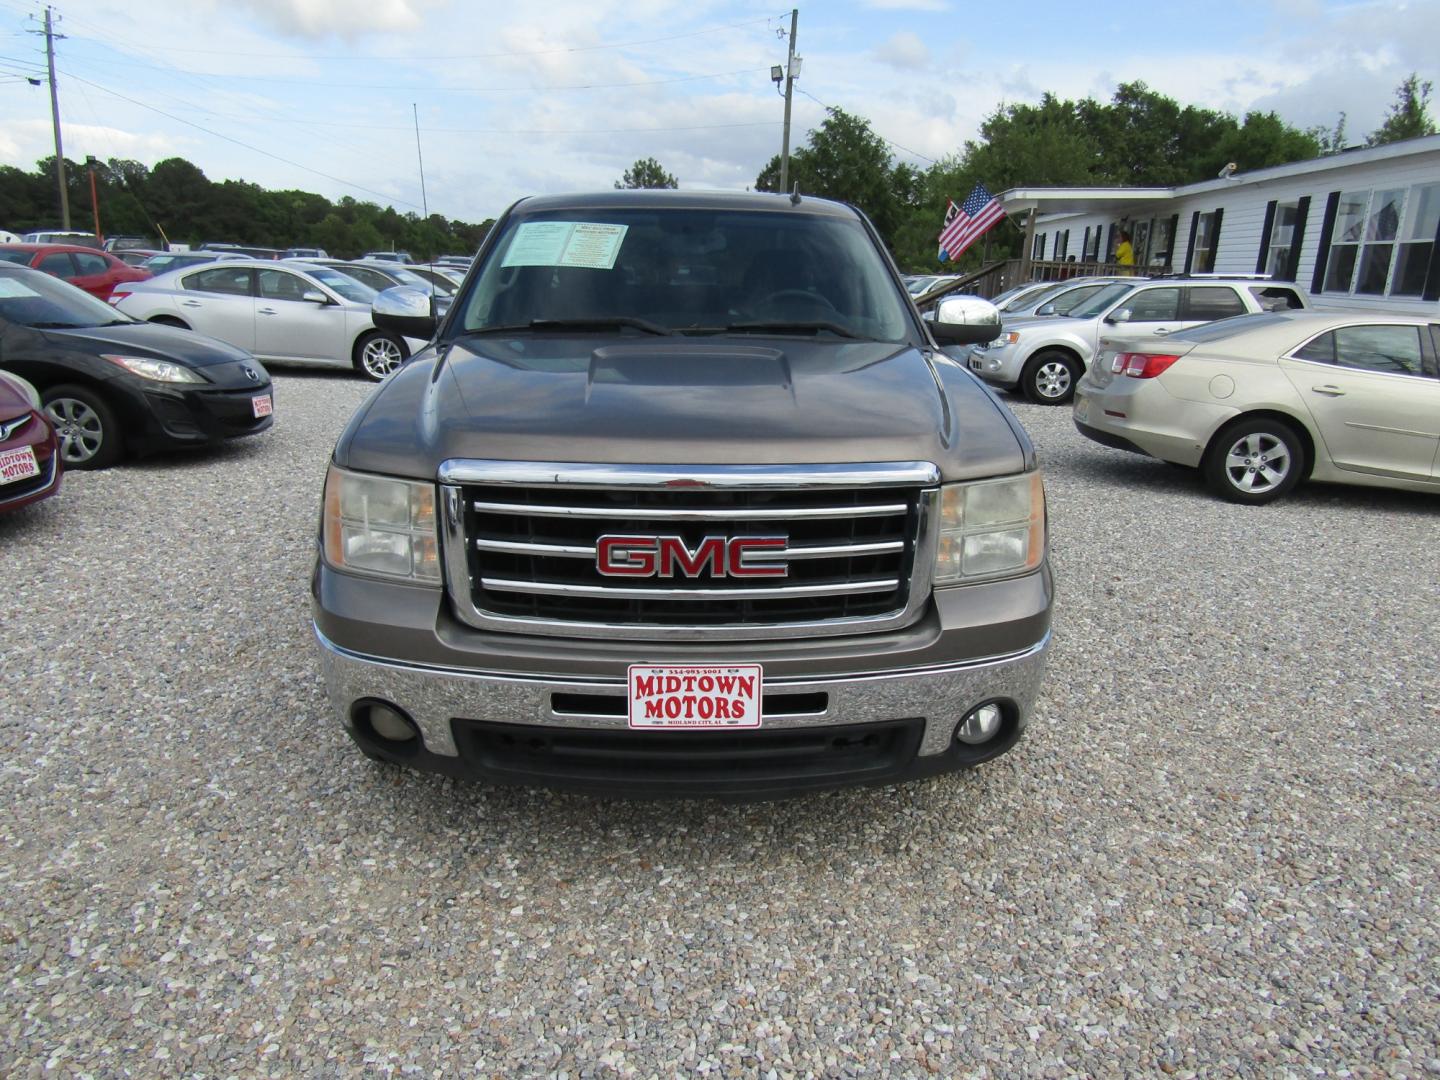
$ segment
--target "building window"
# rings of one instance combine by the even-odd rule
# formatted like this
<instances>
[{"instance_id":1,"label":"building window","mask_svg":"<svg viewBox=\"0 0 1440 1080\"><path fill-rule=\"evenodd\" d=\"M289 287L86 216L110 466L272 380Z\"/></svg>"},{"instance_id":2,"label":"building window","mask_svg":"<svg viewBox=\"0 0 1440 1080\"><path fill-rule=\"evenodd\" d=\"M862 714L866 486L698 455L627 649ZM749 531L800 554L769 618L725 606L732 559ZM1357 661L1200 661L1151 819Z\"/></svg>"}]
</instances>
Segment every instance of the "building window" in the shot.
<instances>
[{"instance_id":1,"label":"building window","mask_svg":"<svg viewBox=\"0 0 1440 1080\"><path fill-rule=\"evenodd\" d=\"M1298 239L1294 236L1299 207L1298 202L1292 203L1280 203L1276 205L1269 241L1269 248L1264 272L1273 278L1283 278L1287 275L1293 246Z\"/></svg>"},{"instance_id":2,"label":"building window","mask_svg":"<svg viewBox=\"0 0 1440 1080\"><path fill-rule=\"evenodd\" d=\"M1360 295L1421 296L1433 256L1436 233L1440 225L1440 184L1434 183L1407 189L1387 189L1343 193L1339 200L1324 282L1324 291Z\"/></svg>"},{"instance_id":3,"label":"building window","mask_svg":"<svg viewBox=\"0 0 1440 1080\"><path fill-rule=\"evenodd\" d=\"M1034 237L1034 247L1032 253L1032 258L1037 261L1044 260L1045 256L1046 242L1046 234L1040 233Z\"/></svg>"},{"instance_id":4,"label":"building window","mask_svg":"<svg viewBox=\"0 0 1440 1080\"><path fill-rule=\"evenodd\" d=\"M1214 212L1198 214L1198 223L1196 227L1193 254L1191 261L1191 273L1212 273L1214 269L1219 230L1218 225L1218 214Z\"/></svg>"},{"instance_id":5,"label":"building window","mask_svg":"<svg viewBox=\"0 0 1440 1080\"><path fill-rule=\"evenodd\" d=\"M1433 260L1435 241L1440 229L1440 183L1432 183L1412 189L1409 200L1409 215L1397 252L1390 292L1393 296L1421 296L1425 285L1427 271Z\"/></svg>"},{"instance_id":6,"label":"building window","mask_svg":"<svg viewBox=\"0 0 1440 1080\"><path fill-rule=\"evenodd\" d=\"M1093 232L1087 229L1082 258L1088 261L1099 261L1101 241L1101 235L1103 231L1103 226L1097 226Z\"/></svg>"},{"instance_id":7,"label":"building window","mask_svg":"<svg viewBox=\"0 0 1440 1080\"><path fill-rule=\"evenodd\" d=\"M1057 243L1055 249L1054 256L1057 261L1064 260L1068 252L1068 245L1069 229L1057 234Z\"/></svg>"}]
</instances>

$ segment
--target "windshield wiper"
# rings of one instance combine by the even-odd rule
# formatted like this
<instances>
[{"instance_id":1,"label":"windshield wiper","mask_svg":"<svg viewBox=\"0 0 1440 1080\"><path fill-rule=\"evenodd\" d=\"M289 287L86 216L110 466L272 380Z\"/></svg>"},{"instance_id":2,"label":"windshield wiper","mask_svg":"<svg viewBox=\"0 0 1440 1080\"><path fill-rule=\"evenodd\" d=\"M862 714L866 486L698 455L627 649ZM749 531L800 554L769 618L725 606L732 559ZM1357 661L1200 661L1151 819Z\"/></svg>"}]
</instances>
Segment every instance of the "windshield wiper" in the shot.
<instances>
[{"instance_id":1,"label":"windshield wiper","mask_svg":"<svg viewBox=\"0 0 1440 1080\"><path fill-rule=\"evenodd\" d=\"M43 321L29 324L30 328L35 329L72 329L89 328L84 324L78 324L66 322L54 321Z\"/></svg>"},{"instance_id":2,"label":"windshield wiper","mask_svg":"<svg viewBox=\"0 0 1440 1080\"><path fill-rule=\"evenodd\" d=\"M753 321L728 324L724 331L788 333L815 333L823 331L851 339L863 339L861 335L835 322L822 320L806 321Z\"/></svg>"},{"instance_id":3,"label":"windshield wiper","mask_svg":"<svg viewBox=\"0 0 1440 1080\"><path fill-rule=\"evenodd\" d=\"M632 328L656 335L671 335L670 330L650 321L634 317L622 316L598 316L566 319L535 319L528 324L530 329L593 329Z\"/></svg>"}]
</instances>

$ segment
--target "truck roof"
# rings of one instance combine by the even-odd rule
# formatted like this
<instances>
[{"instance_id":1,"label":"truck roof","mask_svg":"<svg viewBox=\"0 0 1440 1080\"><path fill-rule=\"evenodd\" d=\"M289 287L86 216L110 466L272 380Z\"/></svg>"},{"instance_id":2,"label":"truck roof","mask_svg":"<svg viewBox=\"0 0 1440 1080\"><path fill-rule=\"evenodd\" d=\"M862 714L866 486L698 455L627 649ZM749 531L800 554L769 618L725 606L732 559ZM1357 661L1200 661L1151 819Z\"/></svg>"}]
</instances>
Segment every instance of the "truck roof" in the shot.
<instances>
[{"instance_id":1,"label":"truck roof","mask_svg":"<svg viewBox=\"0 0 1440 1080\"><path fill-rule=\"evenodd\" d=\"M671 208L801 213L854 219L858 213L847 204L801 193L799 200L794 202L791 196L773 193L648 189L632 189L526 197L511 207L514 214L590 209L666 207Z\"/></svg>"}]
</instances>

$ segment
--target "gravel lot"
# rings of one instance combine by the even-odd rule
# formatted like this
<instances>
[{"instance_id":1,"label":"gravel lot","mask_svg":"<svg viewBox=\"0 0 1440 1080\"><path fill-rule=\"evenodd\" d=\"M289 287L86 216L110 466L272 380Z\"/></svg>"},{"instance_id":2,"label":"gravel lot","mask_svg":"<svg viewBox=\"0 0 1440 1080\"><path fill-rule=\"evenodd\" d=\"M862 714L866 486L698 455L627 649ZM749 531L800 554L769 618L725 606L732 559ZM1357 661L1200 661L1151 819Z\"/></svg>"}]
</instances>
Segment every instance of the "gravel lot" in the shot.
<instances>
[{"instance_id":1,"label":"gravel lot","mask_svg":"<svg viewBox=\"0 0 1440 1080\"><path fill-rule=\"evenodd\" d=\"M373 765L355 751L327 710L310 642L307 581L324 461L366 385L343 375L280 374L274 431L227 447L67 477L61 497L0 520L7 597L1 677L0 1074L29 1075L917 1075L1417 1075L1440 1073L1440 645L1436 561L1440 498L1311 486L1273 508L1241 509L1212 499L1191 474L1090 444L1072 430L1067 412L1013 403L1047 464L1059 606L1051 672L1035 725L1016 751L969 774L893 789L852 791L778 804L628 803L462 784Z\"/></svg>"}]
</instances>

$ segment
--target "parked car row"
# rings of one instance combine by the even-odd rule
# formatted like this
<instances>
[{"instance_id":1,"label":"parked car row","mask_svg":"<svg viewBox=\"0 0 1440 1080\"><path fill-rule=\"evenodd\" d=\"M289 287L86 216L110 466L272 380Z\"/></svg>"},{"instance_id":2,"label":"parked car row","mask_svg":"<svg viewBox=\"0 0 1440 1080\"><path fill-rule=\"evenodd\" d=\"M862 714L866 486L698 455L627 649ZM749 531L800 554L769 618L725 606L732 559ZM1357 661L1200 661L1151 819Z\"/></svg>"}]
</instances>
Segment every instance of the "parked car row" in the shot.
<instances>
[{"instance_id":1,"label":"parked car row","mask_svg":"<svg viewBox=\"0 0 1440 1080\"><path fill-rule=\"evenodd\" d=\"M265 431L273 424L274 397L269 372L247 352L221 341L175 328L136 321L67 283L30 268L0 263L0 369L23 379L35 389L45 424L52 430L61 467L80 469L106 468L126 456L172 447L204 444ZM14 479L37 479L23 462ZM19 417L0 415L6 425ZM0 451L14 449L0 439ZM36 451L36 464L43 467L42 454Z\"/></svg>"}]
</instances>

